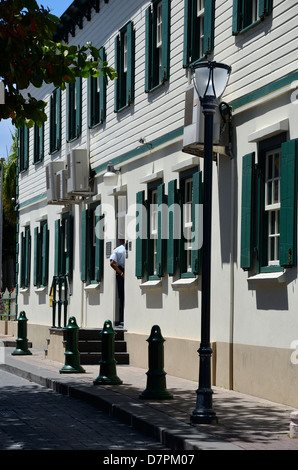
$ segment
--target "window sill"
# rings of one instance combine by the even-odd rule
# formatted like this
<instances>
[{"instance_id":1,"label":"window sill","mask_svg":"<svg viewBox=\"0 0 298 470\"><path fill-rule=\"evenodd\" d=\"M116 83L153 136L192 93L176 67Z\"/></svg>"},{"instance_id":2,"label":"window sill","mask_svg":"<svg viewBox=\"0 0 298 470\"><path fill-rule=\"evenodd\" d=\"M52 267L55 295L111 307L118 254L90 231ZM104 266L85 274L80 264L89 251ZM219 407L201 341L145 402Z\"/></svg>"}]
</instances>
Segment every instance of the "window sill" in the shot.
<instances>
[{"instance_id":1,"label":"window sill","mask_svg":"<svg viewBox=\"0 0 298 470\"><path fill-rule=\"evenodd\" d=\"M38 295L39 294L45 293L46 289L46 286L41 286L37 288L36 287L35 291Z\"/></svg>"},{"instance_id":2,"label":"window sill","mask_svg":"<svg viewBox=\"0 0 298 470\"><path fill-rule=\"evenodd\" d=\"M24 295L29 294L29 287L23 287L25 288L21 288L19 289L19 293L24 294Z\"/></svg>"},{"instance_id":3,"label":"window sill","mask_svg":"<svg viewBox=\"0 0 298 470\"><path fill-rule=\"evenodd\" d=\"M140 288L152 288L161 287L162 283L161 279L156 279L158 280L150 280L145 282L141 284L140 283Z\"/></svg>"},{"instance_id":4,"label":"window sill","mask_svg":"<svg viewBox=\"0 0 298 470\"><path fill-rule=\"evenodd\" d=\"M98 292L100 288L100 282L98 283L90 284L84 287L84 289L86 292L93 293Z\"/></svg>"},{"instance_id":5,"label":"window sill","mask_svg":"<svg viewBox=\"0 0 298 470\"><path fill-rule=\"evenodd\" d=\"M269 283L267 284L285 283L286 281L286 273L280 271L278 272L262 273L251 276L246 280L250 283L256 282L259 283L264 284Z\"/></svg>"},{"instance_id":6,"label":"window sill","mask_svg":"<svg viewBox=\"0 0 298 470\"><path fill-rule=\"evenodd\" d=\"M193 287L197 287L198 283L198 279L193 277L188 277L190 278L183 278L179 279L176 281L172 282L172 287L177 289Z\"/></svg>"}]
</instances>

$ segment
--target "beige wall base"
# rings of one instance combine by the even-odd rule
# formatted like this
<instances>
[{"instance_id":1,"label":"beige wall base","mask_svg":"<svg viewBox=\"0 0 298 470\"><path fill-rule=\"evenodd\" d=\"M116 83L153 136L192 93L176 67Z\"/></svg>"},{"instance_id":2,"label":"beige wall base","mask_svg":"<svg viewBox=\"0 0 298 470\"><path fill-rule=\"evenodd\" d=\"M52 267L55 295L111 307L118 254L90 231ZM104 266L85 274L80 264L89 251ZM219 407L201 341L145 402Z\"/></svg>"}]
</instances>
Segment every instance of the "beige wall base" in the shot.
<instances>
[{"instance_id":1,"label":"beige wall base","mask_svg":"<svg viewBox=\"0 0 298 470\"><path fill-rule=\"evenodd\" d=\"M298 408L298 363L298 354L294 350L234 344L232 348L228 343L218 342L212 344L213 353L212 358L212 385L230 389L290 406ZM199 358L198 351L199 341L177 338L165 338L164 347L164 369L167 374L198 382ZM65 346L63 330L53 329L46 326L28 324L27 331L27 339L31 342L34 349L44 349L47 353L47 358L61 363L65 362ZM144 335L126 332L125 337L130 358L130 365L148 369L148 344L147 339L149 335ZM0 334L17 337L17 321L2 320L0 324Z\"/></svg>"}]
</instances>

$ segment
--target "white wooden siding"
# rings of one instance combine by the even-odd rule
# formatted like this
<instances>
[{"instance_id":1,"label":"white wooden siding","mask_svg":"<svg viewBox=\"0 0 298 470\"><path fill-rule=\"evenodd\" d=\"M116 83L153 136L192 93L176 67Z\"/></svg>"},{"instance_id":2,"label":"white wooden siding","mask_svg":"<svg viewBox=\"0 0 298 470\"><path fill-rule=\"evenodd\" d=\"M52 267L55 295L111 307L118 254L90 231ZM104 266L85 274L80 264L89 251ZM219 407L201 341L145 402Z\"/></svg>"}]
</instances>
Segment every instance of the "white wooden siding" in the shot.
<instances>
[{"instance_id":1,"label":"white wooden siding","mask_svg":"<svg viewBox=\"0 0 298 470\"><path fill-rule=\"evenodd\" d=\"M32 165L33 157L33 128L30 132L30 150L29 169L20 176L19 184L20 194L20 203L45 193L45 166L49 161L59 158L64 158L71 147L80 146L85 147L90 144L90 161L93 168L139 147L139 138L144 138L149 142L183 126L184 112L184 90L187 84L187 71L182 67L184 23L184 0L171 0L170 80L163 87L150 94L145 94L145 11L151 2L142 0L126 0L126 8L123 10L123 0L110 0L108 4L101 2L99 14L92 10L92 21L83 20L83 29L76 28L76 37L69 36L69 43L84 44L89 40L97 47L105 46L108 61L111 66L115 65L114 48L114 40L121 27L131 20L134 24L135 32L135 102L127 109L119 113L114 113L114 83L110 82L107 87L107 115L105 123L92 130L88 130L88 103L87 80L83 80L82 127L81 137L72 143L66 143L66 92L62 92L62 143L61 150L53 156L48 154L49 136L49 120L45 126L45 161L37 165ZM247 94L296 70L298 55L297 43L298 29L296 25L298 8L296 0L274 0L272 15L245 33L237 36L232 36L232 22L233 4L232 0L217 0L215 18L215 44L214 53L209 58L232 65L232 72L224 100L231 101ZM47 86L40 89L29 90L38 98L49 98L52 88ZM90 140L86 138L89 132Z\"/></svg>"}]
</instances>

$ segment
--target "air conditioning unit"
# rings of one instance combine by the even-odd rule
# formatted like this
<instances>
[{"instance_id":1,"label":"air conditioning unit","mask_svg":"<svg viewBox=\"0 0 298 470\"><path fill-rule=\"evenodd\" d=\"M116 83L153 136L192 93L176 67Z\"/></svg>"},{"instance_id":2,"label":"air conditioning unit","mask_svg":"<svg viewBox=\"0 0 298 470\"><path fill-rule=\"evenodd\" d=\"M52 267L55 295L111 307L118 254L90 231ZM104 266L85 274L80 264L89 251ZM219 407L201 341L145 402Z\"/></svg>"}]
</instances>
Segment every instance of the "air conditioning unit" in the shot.
<instances>
[{"instance_id":1,"label":"air conditioning unit","mask_svg":"<svg viewBox=\"0 0 298 470\"><path fill-rule=\"evenodd\" d=\"M58 196L57 177L57 173L65 169L65 164L64 162L60 162L56 161L58 162L50 162L46 167L46 180L47 198L47 202L50 204L57 204L58 202Z\"/></svg>"},{"instance_id":2,"label":"air conditioning unit","mask_svg":"<svg viewBox=\"0 0 298 470\"><path fill-rule=\"evenodd\" d=\"M67 156L67 169L68 173L67 186L67 192L72 195L87 195L91 193L89 182L90 173L89 168L89 162L88 153L86 149L73 149Z\"/></svg>"},{"instance_id":3,"label":"air conditioning unit","mask_svg":"<svg viewBox=\"0 0 298 470\"><path fill-rule=\"evenodd\" d=\"M204 147L204 116L199 97L193 85L189 85L186 90L185 95L184 133L183 136L183 152L203 157ZM230 134L229 130L230 122L224 120L219 108L217 107L214 115L213 124L213 151L222 155L230 156Z\"/></svg>"},{"instance_id":4,"label":"air conditioning unit","mask_svg":"<svg viewBox=\"0 0 298 470\"><path fill-rule=\"evenodd\" d=\"M67 190L67 183L68 171L65 169L61 169L63 170L58 171L56 176L57 180L56 179L57 189L57 197L59 202L65 201L69 199L69 196Z\"/></svg>"}]
</instances>

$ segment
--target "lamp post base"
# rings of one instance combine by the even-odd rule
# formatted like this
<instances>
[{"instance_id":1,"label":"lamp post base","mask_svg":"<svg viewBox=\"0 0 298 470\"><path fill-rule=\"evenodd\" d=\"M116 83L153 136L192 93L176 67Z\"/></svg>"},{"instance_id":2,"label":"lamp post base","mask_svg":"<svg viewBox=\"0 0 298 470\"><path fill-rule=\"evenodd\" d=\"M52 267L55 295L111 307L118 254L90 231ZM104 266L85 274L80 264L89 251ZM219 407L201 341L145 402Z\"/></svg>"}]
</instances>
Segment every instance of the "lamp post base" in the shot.
<instances>
[{"instance_id":1,"label":"lamp post base","mask_svg":"<svg viewBox=\"0 0 298 470\"><path fill-rule=\"evenodd\" d=\"M212 408L212 395L213 393L211 389L198 389L196 393L197 393L197 398L196 409L191 413L190 420L191 424L217 424L218 422L215 411Z\"/></svg>"}]
</instances>

